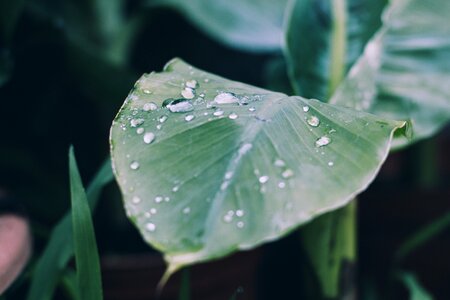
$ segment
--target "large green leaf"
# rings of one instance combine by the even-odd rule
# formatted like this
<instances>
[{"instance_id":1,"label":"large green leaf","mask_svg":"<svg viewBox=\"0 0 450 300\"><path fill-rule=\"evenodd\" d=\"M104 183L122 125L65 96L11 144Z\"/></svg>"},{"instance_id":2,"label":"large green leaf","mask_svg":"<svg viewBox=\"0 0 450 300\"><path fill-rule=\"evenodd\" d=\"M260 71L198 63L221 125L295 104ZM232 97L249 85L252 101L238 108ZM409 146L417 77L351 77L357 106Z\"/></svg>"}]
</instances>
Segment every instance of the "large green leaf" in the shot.
<instances>
[{"instance_id":1,"label":"large green leaf","mask_svg":"<svg viewBox=\"0 0 450 300\"><path fill-rule=\"evenodd\" d=\"M282 45L284 11L288 0L216 0L212 1L208 0L158 0L157 4L169 5L187 17L202 30L209 34L212 37L232 47L253 51L267 51L280 50Z\"/></svg>"},{"instance_id":2,"label":"large green leaf","mask_svg":"<svg viewBox=\"0 0 450 300\"><path fill-rule=\"evenodd\" d=\"M450 118L450 60L450 23L447 18L450 13L450 1L444 0L427 1L415 0L395 0L384 14L382 27L371 41L367 45L363 55L351 70L347 78L332 98L331 102L394 119L411 120L413 127L414 140L428 137L441 128ZM397 139L395 145L405 145L408 141L404 139Z\"/></svg>"},{"instance_id":3,"label":"large green leaf","mask_svg":"<svg viewBox=\"0 0 450 300\"><path fill-rule=\"evenodd\" d=\"M115 174L123 194L127 215L138 228L146 241L164 253L172 271L182 266L223 256L238 249L248 249L280 237L322 213L333 210L346 204L372 181L388 153L393 132L405 122L388 121L372 115L299 97L292 97L225 79L194 68L179 60L172 60L162 72L144 75L137 83L114 121L111 132L111 149Z\"/></svg>"},{"instance_id":4,"label":"large green leaf","mask_svg":"<svg viewBox=\"0 0 450 300\"><path fill-rule=\"evenodd\" d=\"M289 3L286 13L285 34L285 55L288 65L290 80L296 94L327 101L349 68L360 55L366 42L378 28L380 24L379 20L385 1L379 0L294 0Z\"/></svg>"}]
</instances>

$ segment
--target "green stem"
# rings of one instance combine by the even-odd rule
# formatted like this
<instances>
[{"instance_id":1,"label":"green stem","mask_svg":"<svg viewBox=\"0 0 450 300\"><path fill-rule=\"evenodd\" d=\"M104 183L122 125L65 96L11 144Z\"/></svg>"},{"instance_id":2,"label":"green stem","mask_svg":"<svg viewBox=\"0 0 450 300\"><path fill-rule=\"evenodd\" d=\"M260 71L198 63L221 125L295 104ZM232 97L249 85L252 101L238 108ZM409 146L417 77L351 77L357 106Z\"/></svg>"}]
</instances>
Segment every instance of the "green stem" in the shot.
<instances>
[{"instance_id":1,"label":"green stem","mask_svg":"<svg viewBox=\"0 0 450 300\"><path fill-rule=\"evenodd\" d=\"M332 0L333 25L331 39L330 73L330 77L328 91L328 99L330 99L332 95L344 77L346 68L346 49L347 45L346 27L347 17L346 0Z\"/></svg>"}]
</instances>

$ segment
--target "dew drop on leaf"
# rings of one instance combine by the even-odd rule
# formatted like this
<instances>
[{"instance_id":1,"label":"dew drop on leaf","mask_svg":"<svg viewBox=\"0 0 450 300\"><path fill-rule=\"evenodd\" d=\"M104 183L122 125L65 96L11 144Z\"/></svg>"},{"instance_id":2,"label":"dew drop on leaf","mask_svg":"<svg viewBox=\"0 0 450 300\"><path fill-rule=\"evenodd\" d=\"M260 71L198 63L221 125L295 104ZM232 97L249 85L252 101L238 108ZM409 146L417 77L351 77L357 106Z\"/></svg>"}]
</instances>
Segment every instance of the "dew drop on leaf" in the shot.
<instances>
[{"instance_id":1,"label":"dew drop on leaf","mask_svg":"<svg viewBox=\"0 0 450 300\"><path fill-rule=\"evenodd\" d=\"M321 136L323 137L318 138L315 143L316 147L322 147L328 145L331 141L331 139L330 138L326 136Z\"/></svg>"},{"instance_id":2,"label":"dew drop on leaf","mask_svg":"<svg viewBox=\"0 0 450 300\"><path fill-rule=\"evenodd\" d=\"M265 175L261 176L260 176L258 180L259 180L259 182L263 184L267 182L269 180L269 176Z\"/></svg>"},{"instance_id":3,"label":"dew drop on leaf","mask_svg":"<svg viewBox=\"0 0 450 300\"><path fill-rule=\"evenodd\" d=\"M307 120L307 122L310 126L315 127L319 126L320 122L319 118L315 116L310 116Z\"/></svg>"},{"instance_id":4,"label":"dew drop on leaf","mask_svg":"<svg viewBox=\"0 0 450 300\"><path fill-rule=\"evenodd\" d=\"M186 99L193 99L195 96L195 90L191 88L187 87L185 88L181 91L181 95Z\"/></svg>"},{"instance_id":5,"label":"dew drop on leaf","mask_svg":"<svg viewBox=\"0 0 450 300\"><path fill-rule=\"evenodd\" d=\"M145 226L148 231L153 232L156 230L156 225L153 223L147 223Z\"/></svg>"},{"instance_id":6,"label":"dew drop on leaf","mask_svg":"<svg viewBox=\"0 0 450 300\"><path fill-rule=\"evenodd\" d=\"M130 167L131 169L136 170L140 167L139 163L137 161L133 161L132 163L131 161Z\"/></svg>"},{"instance_id":7,"label":"dew drop on leaf","mask_svg":"<svg viewBox=\"0 0 450 300\"><path fill-rule=\"evenodd\" d=\"M158 108L156 104L152 102L147 102L149 103L145 103L143 106L143 110L146 111L152 111L157 109Z\"/></svg>"},{"instance_id":8,"label":"dew drop on leaf","mask_svg":"<svg viewBox=\"0 0 450 300\"><path fill-rule=\"evenodd\" d=\"M229 118L233 120L238 118L238 115L235 113L231 113L229 116Z\"/></svg>"},{"instance_id":9,"label":"dew drop on leaf","mask_svg":"<svg viewBox=\"0 0 450 300\"><path fill-rule=\"evenodd\" d=\"M185 121L189 122L190 121L191 121L195 118L194 115L189 115L185 116Z\"/></svg>"},{"instance_id":10,"label":"dew drop on leaf","mask_svg":"<svg viewBox=\"0 0 450 300\"><path fill-rule=\"evenodd\" d=\"M146 132L148 133L145 133L143 137L144 143L149 144L153 142L155 138L155 134L151 132Z\"/></svg>"},{"instance_id":11,"label":"dew drop on leaf","mask_svg":"<svg viewBox=\"0 0 450 300\"><path fill-rule=\"evenodd\" d=\"M232 93L226 92L221 92L223 93L219 93L214 99L214 102L218 104L230 104L239 103L239 99Z\"/></svg>"}]
</instances>

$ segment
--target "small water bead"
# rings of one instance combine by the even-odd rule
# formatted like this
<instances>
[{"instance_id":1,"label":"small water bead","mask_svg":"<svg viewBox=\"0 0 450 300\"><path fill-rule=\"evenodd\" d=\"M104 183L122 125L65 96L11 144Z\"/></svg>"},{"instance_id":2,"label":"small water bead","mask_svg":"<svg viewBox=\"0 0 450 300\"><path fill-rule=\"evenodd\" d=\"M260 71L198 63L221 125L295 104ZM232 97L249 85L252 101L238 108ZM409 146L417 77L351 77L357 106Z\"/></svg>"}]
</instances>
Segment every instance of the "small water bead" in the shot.
<instances>
[{"instance_id":1,"label":"small water bead","mask_svg":"<svg viewBox=\"0 0 450 300\"><path fill-rule=\"evenodd\" d=\"M269 179L269 176L265 175L261 176L260 175L259 179L258 179L261 184L262 184L266 183Z\"/></svg>"},{"instance_id":2,"label":"small water bead","mask_svg":"<svg viewBox=\"0 0 450 300\"><path fill-rule=\"evenodd\" d=\"M156 225L153 223L147 223L145 226L148 231L153 232L156 230Z\"/></svg>"},{"instance_id":3,"label":"small water bead","mask_svg":"<svg viewBox=\"0 0 450 300\"><path fill-rule=\"evenodd\" d=\"M319 118L315 116L310 116L307 120L307 122L310 126L315 127L319 126L320 122Z\"/></svg>"},{"instance_id":4,"label":"small water bead","mask_svg":"<svg viewBox=\"0 0 450 300\"><path fill-rule=\"evenodd\" d=\"M233 174L233 172L229 171L230 172L226 172L224 178L228 180L232 178Z\"/></svg>"},{"instance_id":5,"label":"small water bead","mask_svg":"<svg viewBox=\"0 0 450 300\"><path fill-rule=\"evenodd\" d=\"M281 180L278 184L278 186L280 189L284 189L286 187L286 183L282 181Z\"/></svg>"},{"instance_id":6,"label":"small water bead","mask_svg":"<svg viewBox=\"0 0 450 300\"><path fill-rule=\"evenodd\" d=\"M185 116L185 121L189 122L190 121L191 121L196 117L193 115L189 115Z\"/></svg>"},{"instance_id":7,"label":"small water bead","mask_svg":"<svg viewBox=\"0 0 450 300\"><path fill-rule=\"evenodd\" d=\"M132 203L135 204L139 204L141 202L141 198L137 196L134 196L132 199Z\"/></svg>"},{"instance_id":8,"label":"small water bead","mask_svg":"<svg viewBox=\"0 0 450 300\"><path fill-rule=\"evenodd\" d=\"M149 218L151 217L151 213L149 212L144 212L144 217Z\"/></svg>"},{"instance_id":9,"label":"small water bead","mask_svg":"<svg viewBox=\"0 0 450 300\"><path fill-rule=\"evenodd\" d=\"M140 119L142 118L138 119L131 119L130 123L131 127L136 127L144 123L144 119Z\"/></svg>"},{"instance_id":10,"label":"small water bead","mask_svg":"<svg viewBox=\"0 0 450 300\"><path fill-rule=\"evenodd\" d=\"M242 229L244 226L245 225L243 221L238 221L240 222L237 222L236 226L240 229Z\"/></svg>"},{"instance_id":11,"label":"small water bead","mask_svg":"<svg viewBox=\"0 0 450 300\"><path fill-rule=\"evenodd\" d=\"M250 143L246 143L242 145L239 150L239 155L243 155L247 153L252 147L252 144Z\"/></svg>"},{"instance_id":12,"label":"small water bead","mask_svg":"<svg viewBox=\"0 0 450 300\"><path fill-rule=\"evenodd\" d=\"M151 132L148 132L144 134L143 139L144 143L149 144L153 142L155 138L155 134Z\"/></svg>"},{"instance_id":13,"label":"small water bead","mask_svg":"<svg viewBox=\"0 0 450 300\"><path fill-rule=\"evenodd\" d=\"M202 92L199 96L199 97L204 98L205 96L204 92L203 94Z\"/></svg>"},{"instance_id":14,"label":"small water bead","mask_svg":"<svg viewBox=\"0 0 450 300\"><path fill-rule=\"evenodd\" d=\"M331 139L330 138L326 136L321 136L323 137L318 138L315 143L316 147L322 147L328 145L331 141Z\"/></svg>"},{"instance_id":15,"label":"small water bead","mask_svg":"<svg viewBox=\"0 0 450 300\"><path fill-rule=\"evenodd\" d=\"M251 113L252 112L256 111L256 108L255 107L251 107L248 109Z\"/></svg>"},{"instance_id":16,"label":"small water bead","mask_svg":"<svg viewBox=\"0 0 450 300\"><path fill-rule=\"evenodd\" d=\"M236 216L239 217L243 217L244 215L244 211L240 209L238 210L236 210Z\"/></svg>"},{"instance_id":17,"label":"small water bead","mask_svg":"<svg viewBox=\"0 0 450 300\"><path fill-rule=\"evenodd\" d=\"M153 92L149 91L151 90L145 89L144 88L143 93L147 94L151 94Z\"/></svg>"},{"instance_id":18,"label":"small water bead","mask_svg":"<svg viewBox=\"0 0 450 300\"><path fill-rule=\"evenodd\" d=\"M194 107L192 103L183 99L177 99L179 100L174 100L165 106L172 112L175 113L181 113L188 112L194 110Z\"/></svg>"},{"instance_id":19,"label":"small water bead","mask_svg":"<svg viewBox=\"0 0 450 300\"><path fill-rule=\"evenodd\" d=\"M205 83L208 83L209 81L208 77L207 79L206 77L204 80Z\"/></svg>"},{"instance_id":20,"label":"small water bead","mask_svg":"<svg viewBox=\"0 0 450 300\"><path fill-rule=\"evenodd\" d=\"M302 108L304 112L308 112L310 108L308 107L310 106L303 106L303 108Z\"/></svg>"},{"instance_id":21,"label":"small water bead","mask_svg":"<svg viewBox=\"0 0 450 300\"><path fill-rule=\"evenodd\" d=\"M234 120L238 118L238 115L235 113L231 113L229 116L230 119Z\"/></svg>"},{"instance_id":22,"label":"small water bead","mask_svg":"<svg viewBox=\"0 0 450 300\"><path fill-rule=\"evenodd\" d=\"M144 132L144 128L141 127L137 129L136 132L138 134L142 134Z\"/></svg>"},{"instance_id":23,"label":"small water bead","mask_svg":"<svg viewBox=\"0 0 450 300\"><path fill-rule=\"evenodd\" d=\"M163 197L161 196L156 196L154 200L156 204L157 203L161 203L163 201Z\"/></svg>"},{"instance_id":24,"label":"small water bead","mask_svg":"<svg viewBox=\"0 0 450 300\"><path fill-rule=\"evenodd\" d=\"M223 219L226 223L228 223L232 222L234 214L234 211L233 210L229 210L226 214Z\"/></svg>"},{"instance_id":25,"label":"small water bead","mask_svg":"<svg viewBox=\"0 0 450 300\"><path fill-rule=\"evenodd\" d=\"M227 188L229 185L229 181L224 181L224 183L223 181L220 187L220 188L222 191L227 189Z\"/></svg>"},{"instance_id":26,"label":"small water bead","mask_svg":"<svg viewBox=\"0 0 450 300\"><path fill-rule=\"evenodd\" d=\"M163 125L159 124L156 126L157 130L161 130L162 126Z\"/></svg>"},{"instance_id":27,"label":"small water bead","mask_svg":"<svg viewBox=\"0 0 450 300\"><path fill-rule=\"evenodd\" d=\"M232 93L226 92L221 92L223 93L219 93L214 99L214 102L218 104L228 104L239 103L239 99Z\"/></svg>"},{"instance_id":28,"label":"small water bead","mask_svg":"<svg viewBox=\"0 0 450 300\"><path fill-rule=\"evenodd\" d=\"M145 103L143 106L143 110L146 111L153 111L157 109L158 108L156 104L152 102L147 102L149 103Z\"/></svg>"},{"instance_id":29,"label":"small water bead","mask_svg":"<svg viewBox=\"0 0 450 300\"><path fill-rule=\"evenodd\" d=\"M276 159L278 160L275 160L274 165L277 167L284 167L286 165L284 161L280 159Z\"/></svg>"},{"instance_id":30,"label":"small water bead","mask_svg":"<svg viewBox=\"0 0 450 300\"><path fill-rule=\"evenodd\" d=\"M130 167L131 169L136 170L140 167L139 163L137 161L133 161L132 163L131 161Z\"/></svg>"},{"instance_id":31,"label":"small water bead","mask_svg":"<svg viewBox=\"0 0 450 300\"><path fill-rule=\"evenodd\" d=\"M334 162L330 161L329 163L328 161L328 166L330 166L330 167L334 165Z\"/></svg>"},{"instance_id":32,"label":"small water bead","mask_svg":"<svg viewBox=\"0 0 450 300\"><path fill-rule=\"evenodd\" d=\"M329 132L329 134L335 133L337 131L335 129L331 129Z\"/></svg>"},{"instance_id":33,"label":"small water bead","mask_svg":"<svg viewBox=\"0 0 450 300\"><path fill-rule=\"evenodd\" d=\"M165 198L164 196L164 201L167 202L171 201L170 200L170 197L166 196Z\"/></svg>"},{"instance_id":34,"label":"small water bead","mask_svg":"<svg viewBox=\"0 0 450 300\"><path fill-rule=\"evenodd\" d=\"M189 88L194 89L197 87L197 81L195 80L188 80L187 82L186 80L185 86Z\"/></svg>"},{"instance_id":35,"label":"small water bead","mask_svg":"<svg viewBox=\"0 0 450 300\"><path fill-rule=\"evenodd\" d=\"M157 209L155 208L151 208L150 211L151 214L156 214L157 213Z\"/></svg>"},{"instance_id":36,"label":"small water bead","mask_svg":"<svg viewBox=\"0 0 450 300\"><path fill-rule=\"evenodd\" d=\"M288 178L293 176L294 174L294 173L291 169L287 169L282 173L282 177L284 178Z\"/></svg>"},{"instance_id":37,"label":"small water bead","mask_svg":"<svg viewBox=\"0 0 450 300\"><path fill-rule=\"evenodd\" d=\"M179 186L177 185L173 187L172 190L173 192L177 192L179 190Z\"/></svg>"},{"instance_id":38,"label":"small water bead","mask_svg":"<svg viewBox=\"0 0 450 300\"><path fill-rule=\"evenodd\" d=\"M191 88L187 87L185 88L181 91L181 95L186 99L193 99L195 96L195 90Z\"/></svg>"},{"instance_id":39,"label":"small water bead","mask_svg":"<svg viewBox=\"0 0 450 300\"><path fill-rule=\"evenodd\" d=\"M191 210L190 207L186 207L183 209L183 213L185 214L189 214Z\"/></svg>"},{"instance_id":40,"label":"small water bead","mask_svg":"<svg viewBox=\"0 0 450 300\"><path fill-rule=\"evenodd\" d=\"M164 123L168 118L168 116L167 115L163 115L159 117L158 120L160 123Z\"/></svg>"},{"instance_id":41,"label":"small water bead","mask_svg":"<svg viewBox=\"0 0 450 300\"><path fill-rule=\"evenodd\" d=\"M224 113L224 111L220 110L218 110L214 112L213 115L216 116L222 116Z\"/></svg>"}]
</instances>

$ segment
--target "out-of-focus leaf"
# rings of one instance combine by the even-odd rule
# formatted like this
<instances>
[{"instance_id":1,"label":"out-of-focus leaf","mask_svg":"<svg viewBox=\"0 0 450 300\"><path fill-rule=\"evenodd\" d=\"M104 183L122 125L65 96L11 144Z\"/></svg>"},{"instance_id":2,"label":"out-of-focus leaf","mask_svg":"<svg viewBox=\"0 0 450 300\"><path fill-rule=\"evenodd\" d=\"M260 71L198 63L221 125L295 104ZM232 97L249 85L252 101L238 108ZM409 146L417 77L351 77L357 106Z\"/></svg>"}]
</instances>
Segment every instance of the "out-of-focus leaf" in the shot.
<instances>
[{"instance_id":1,"label":"out-of-focus leaf","mask_svg":"<svg viewBox=\"0 0 450 300\"><path fill-rule=\"evenodd\" d=\"M422 228L416 232L403 243L398 250L396 254L397 259L403 259L413 251L420 247L438 235L442 232L450 227L450 212L449 212Z\"/></svg>"},{"instance_id":2,"label":"out-of-focus leaf","mask_svg":"<svg viewBox=\"0 0 450 300\"><path fill-rule=\"evenodd\" d=\"M42 255L37 262L33 273L31 287L27 297L28 300L48 300L52 299L52 295L60 277L64 271L68 262L72 257L74 253L73 246L73 236L72 231L71 216L69 211L60 221L53 230L49 241ZM95 209L102 188L107 184L112 181L113 177L110 159L104 162L87 189L87 195L91 211Z\"/></svg>"},{"instance_id":3,"label":"out-of-focus leaf","mask_svg":"<svg viewBox=\"0 0 450 300\"><path fill-rule=\"evenodd\" d=\"M408 290L410 294L410 300L433 300L433 297L424 289L415 276L415 275L409 272L401 272L397 274L397 278L401 281L402 281L405 286Z\"/></svg>"},{"instance_id":4,"label":"out-of-focus leaf","mask_svg":"<svg viewBox=\"0 0 450 300\"><path fill-rule=\"evenodd\" d=\"M345 73L360 55L366 42L378 28L380 24L380 17L385 1L379 0L350 0L346 1L314 0L293 0L289 4L286 14L287 20L285 24L285 54L292 86L297 95L319 99L326 102L337 86L345 75Z\"/></svg>"},{"instance_id":5,"label":"out-of-focus leaf","mask_svg":"<svg viewBox=\"0 0 450 300\"><path fill-rule=\"evenodd\" d=\"M70 147L69 154L69 171L70 179L71 201L72 226L73 230L73 241L75 257L78 290L80 299L87 300L99 300L103 299L101 278L100 263L95 235L92 219L86 194L80 176L75 158L73 147Z\"/></svg>"},{"instance_id":6,"label":"out-of-focus leaf","mask_svg":"<svg viewBox=\"0 0 450 300\"><path fill-rule=\"evenodd\" d=\"M153 5L167 5L175 9L188 18L202 30L220 42L224 43L231 47L258 52L280 50L282 46L283 30L282 26L283 22L284 12L288 0L216 0L212 1L208 0L161 0L148 2Z\"/></svg>"},{"instance_id":7,"label":"out-of-focus leaf","mask_svg":"<svg viewBox=\"0 0 450 300\"><path fill-rule=\"evenodd\" d=\"M317 216L345 205L357 194L366 188L376 175L388 153L393 132L405 123L389 121L368 114L299 97L291 97L219 77L192 67L179 60L172 60L162 72L144 75L136 84L113 123L111 131L111 151L116 178L123 194L127 215L138 228L145 240L156 248L164 252L170 273L182 266L218 258L237 250L253 248L265 242L277 239Z\"/></svg>"},{"instance_id":8,"label":"out-of-focus leaf","mask_svg":"<svg viewBox=\"0 0 450 300\"><path fill-rule=\"evenodd\" d=\"M350 71L347 78L332 98L331 103L342 105L369 112L385 117L395 119L412 120L413 138L410 142L403 137L394 140L394 144L398 147L429 136L439 130L450 118L450 59L450 23L447 18L450 13L450 1L444 0L429 1L413 0L394 0L386 11L383 18L383 26L367 45L362 56Z\"/></svg>"}]
</instances>

